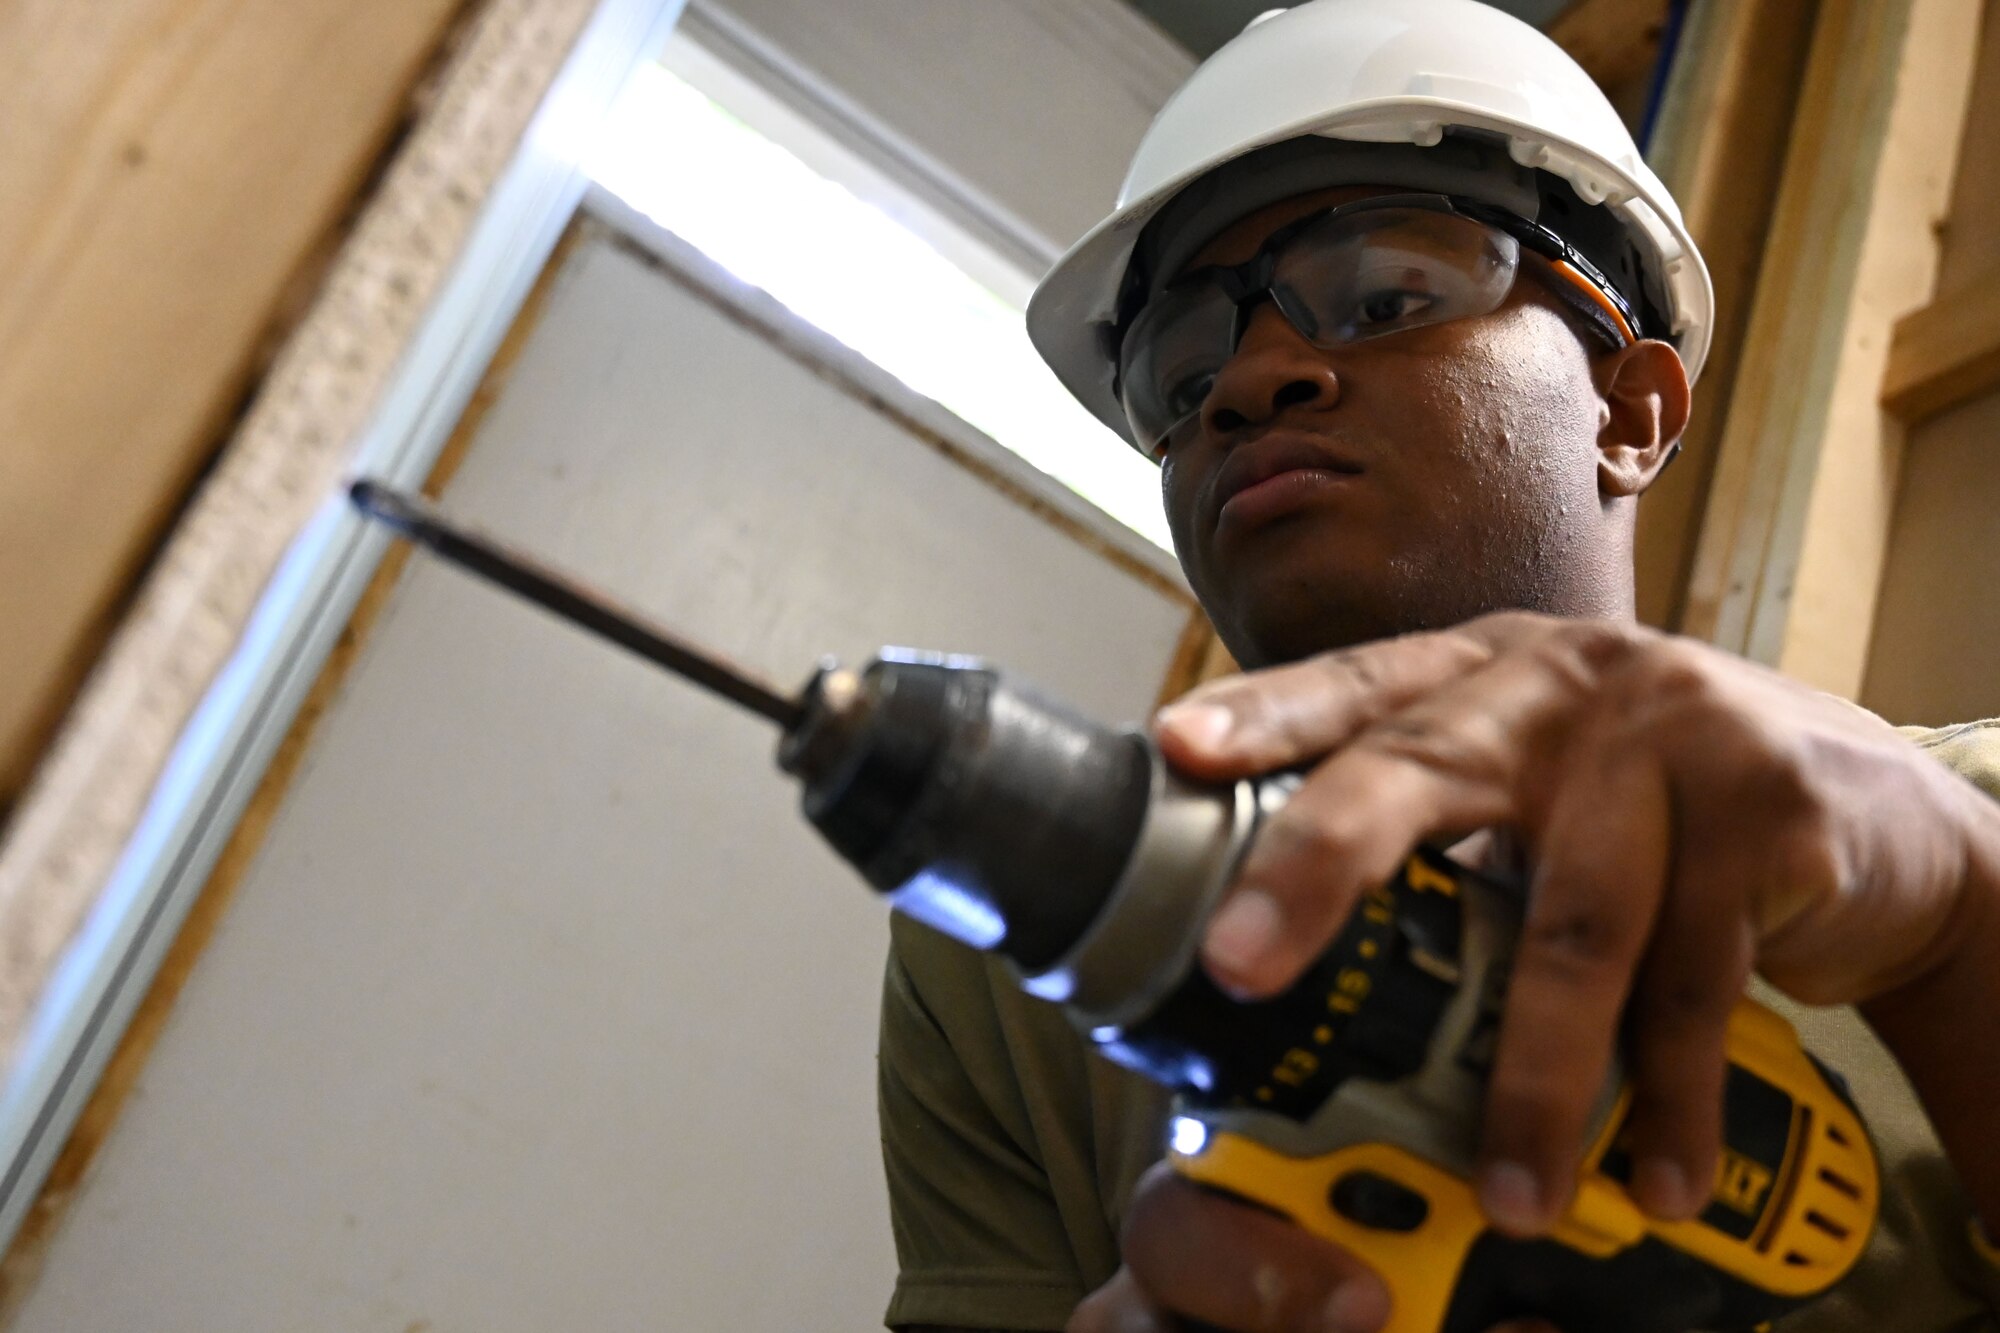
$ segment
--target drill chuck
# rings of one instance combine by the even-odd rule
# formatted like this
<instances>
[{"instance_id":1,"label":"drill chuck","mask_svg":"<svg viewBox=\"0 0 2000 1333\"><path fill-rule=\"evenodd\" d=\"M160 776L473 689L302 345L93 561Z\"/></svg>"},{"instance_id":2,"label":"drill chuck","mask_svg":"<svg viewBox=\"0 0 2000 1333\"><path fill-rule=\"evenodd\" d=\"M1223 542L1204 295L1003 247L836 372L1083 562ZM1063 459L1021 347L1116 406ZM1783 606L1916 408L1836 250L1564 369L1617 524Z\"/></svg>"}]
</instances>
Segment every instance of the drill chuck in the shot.
<instances>
[{"instance_id":1,"label":"drill chuck","mask_svg":"<svg viewBox=\"0 0 2000 1333\"><path fill-rule=\"evenodd\" d=\"M1146 814L1150 762L1143 741L1097 726L973 663L885 653L858 673L825 666L805 688L806 714L781 745L780 764L802 782L804 812L836 850L903 911L975 947L997 950L1028 975L1046 969L1082 936L1116 883Z\"/></svg>"},{"instance_id":2,"label":"drill chuck","mask_svg":"<svg viewBox=\"0 0 2000 1333\"><path fill-rule=\"evenodd\" d=\"M1225 997L1194 962L1199 938L1257 827L1297 786L1291 775L1216 787L1175 775L1144 736L1099 726L976 662L899 653L880 656L859 672L825 666L804 691L805 715L781 746L780 763L802 781L804 812L832 845L899 909L966 943L1007 957L1028 991L1061 1004L1105 1055L1185 1093L1216 1104L1253 1103L1291 1117L1307 1117L1347 1077L1397 1078L1420 1065L1432 1031L1459 987L1459 904L1429 888L1454 886L1458 868L1432 854L1413 879L1372 896L1349 929L1292 990L1267 1002L1244 1004Z\"/></svg>"}]
</instances>

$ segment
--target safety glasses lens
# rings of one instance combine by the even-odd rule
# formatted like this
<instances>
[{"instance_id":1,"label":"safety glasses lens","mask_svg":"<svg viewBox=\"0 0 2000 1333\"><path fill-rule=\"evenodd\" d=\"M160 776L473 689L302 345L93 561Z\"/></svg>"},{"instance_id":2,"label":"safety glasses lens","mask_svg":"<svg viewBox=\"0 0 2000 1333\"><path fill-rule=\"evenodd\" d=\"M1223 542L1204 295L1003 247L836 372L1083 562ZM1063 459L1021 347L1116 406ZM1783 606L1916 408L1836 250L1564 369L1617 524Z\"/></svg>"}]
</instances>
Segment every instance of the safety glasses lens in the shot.
<instances>
[{"instance_id":1,"label":"safety glasses lens","mask_svg":"<svg viewBox=\"0 0 2000 1333\"><path fill-rule=\"evenodd\" d=\"M1213 282L1163 294L1144 310L1129 331L1123 345L1120 370L1123 405L1142 449L1155 453L1178 426L1199 410L1220 368L1232 353L1236 307Z\"/></svg>"},{"instance_id":2,"label":"safety glasses lens","mask_svg":"<svg viewBox=\"0 0 2000 1333\"><path fill-rule=\"evenodd\" d=\"M1330 215L1288 238L1274 252L1269 290L1288 321L1314 346L1332 348L1434 324L1492 313L1505 301L1520 266L1520 244L1506 233L1455 213L1413 207L1384 207ZM1225 294L1219 270L1171 287L1144 309L1127 333L1120 352L1120 390L1126 412L1141 449L1158 454L1172 433L1199 411L1220 371L1235 351L1237 303Z\"/></svg>"},{"instance_id":3,"label":"safety glasses lens","mask_svg":"<svg viewBox=\"0 0 2000 1333\"><path fill-rule=\"evenodd\" d=\"M1271 286L1286 295L1300 333L1319 347L1340 346L1406 330L1491 313L1505 301L1519 268L1519 244L1512 237L1474 221L1447 213L1413 209L1385 209L1326 221L1294 238L1277 257Z\"/></svg>"}]
</instances>

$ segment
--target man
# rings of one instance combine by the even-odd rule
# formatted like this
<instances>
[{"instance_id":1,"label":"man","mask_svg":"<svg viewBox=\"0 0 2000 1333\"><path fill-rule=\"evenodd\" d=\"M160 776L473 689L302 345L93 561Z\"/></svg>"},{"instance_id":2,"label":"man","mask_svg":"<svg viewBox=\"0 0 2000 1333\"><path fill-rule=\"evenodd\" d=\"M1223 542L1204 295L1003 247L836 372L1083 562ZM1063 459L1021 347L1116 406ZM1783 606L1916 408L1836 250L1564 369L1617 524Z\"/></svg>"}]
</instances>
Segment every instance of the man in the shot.
<instances>
[{"instance_id":1,"label":"man","mask_svg":"<svg viewBox=\"0 0 2000 1333\"><path fill-rule=\"evenodd\" d=\"M1545 37L1472 0L1315 0L1255 26L1201 68L1148 131L1118 210L1056 266L1030 308L1035 341L1073 393L1162 465L1164 501L1189 582L1248 674L1210 686L1156 720L1163 753L1186 772L1220 779L1305 765L1310 776L1256 843L1202 944L1202 965L1246 999L1280 991L1325 947L1358 897L1420 841L1484 830L1459 851L1531 873L1529 904L1484 1113L1479 1195L1490 1224L1518 1237L1544 1234L1569 1199L1592 1103L1620 1041L1634 1085L1632 1194L1655 1217L1687 1218L1705 1204L1717 1162L1724 1020L1754 973L1797 1001L1852 1009L1798 1016L1810 1044L1849 1075L1883 1147L1891 1184L1879 1238L1856 1280L1786 1328L2000 1327L2000 1270L1976 1218L2000 1224L2000 1146L1987 1127L2000 1079L2000 807L1936 758L2000 793L2000 727L1970 726L1909 741L1866 713L1723 654L1632 626L1632 531L1636 504L1676 450L1707 338L1708 282L1674 207L1595 88ZM883 1137L903 1273L888 1322L913 1327L1163 1331L1196 1319L1226 1329L1370 1332L1390 1315L1385 1288L1358 1260L1273 1216L1192 1188L1158 1169L1164 1108L1158 1092L1088 1057L1057 1012L1023 995L999 968L899 920L884 1005Z\"/></svg>"}]
</instances>

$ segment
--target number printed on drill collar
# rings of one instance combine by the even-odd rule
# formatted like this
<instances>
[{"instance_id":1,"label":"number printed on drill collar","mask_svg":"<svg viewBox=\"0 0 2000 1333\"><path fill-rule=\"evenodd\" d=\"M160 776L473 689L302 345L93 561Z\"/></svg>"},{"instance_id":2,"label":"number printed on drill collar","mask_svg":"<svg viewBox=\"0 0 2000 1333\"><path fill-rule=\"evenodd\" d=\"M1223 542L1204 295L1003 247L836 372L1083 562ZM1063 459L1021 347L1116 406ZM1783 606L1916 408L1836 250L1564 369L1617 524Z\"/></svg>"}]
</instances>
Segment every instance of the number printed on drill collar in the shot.
<instances>
[{"instance_id":1,"label":"number printed on drill collar","mask_svg":"<svg viewBox=\"0 0 2000 1333\"><path fill-rule=\"evenodd\" d=\"M1263 1070L1246 1101L1289 1115L1307 1115L1352 1074L1388 1077L1395 1064L1383 1065L1382 1031L1352 1047L1361 1034L1354 1026L1369 1003L1393 992L1402 1006L1431 989L1438 1013L1457 981L1460 886L1451 862L1421 851L1409 857L1392 880L1369 888L1340 936L1289 993L1259 1005L1271 1019L1273 1041L1255 1057ZM1408 1053L1413 1068L1424 1058L1421 1044ZM1434 1013L1418 1040L1426 1044ZM1401 1040L1412 1040L1408 1031L1396 1024Z\"/></svg>"},{"instance_id":2,"label":"number printed on drill collar","mask_svg":"<svg viewBox=\"0 0 2000 1333\"><path fill-rule=\"evenodd\" d=\"M1286 1052L1272 1075L1275 1080L1294 1087L1302 1086L1320 1068L1320 1060L1312 1052L1294 1047Z\"/></svg>"},{"instance_id":3,"label":"number printed on drill collar","mask_svg":"<svg viewBox=\"0 0 2000 1333\"><path fill-rule=\"evenodd\" d=\"M1345 967L1337 974L1333 990L1328 995L1327 1006L1330 1011L1342 1014L1350 1014L1357 1012L1361 1003L1371 991L1373 983L1369 973L1358 967Z\"/></svg>"},{"instance_id":4,"label":"number printed on drill collar","mask_svg":"<svg viewBox=\"0 0 2000 1333\"><path fill-rule=\"evenodd\" d=\"M1338 1045L1346 1019L1357 1013L1374 988L1371 963L1384 957L1388 936L1394 924L1397 881L1371 888L1363 899L1357 919L1362 928L1358 938L1347 941L1348 957L1339 964L1324 992L1322 1017L1312 1019L1311 1046L1322 1049ZM1314 1049L1296 1045L1282 1051L1253 1096L1257 1103L1271 1105L1282 1095L1289 1102L1312 1085L1320 1075L1338 1076L1340 1060L1325 1060Z\"/></svg>"}]
</instances>

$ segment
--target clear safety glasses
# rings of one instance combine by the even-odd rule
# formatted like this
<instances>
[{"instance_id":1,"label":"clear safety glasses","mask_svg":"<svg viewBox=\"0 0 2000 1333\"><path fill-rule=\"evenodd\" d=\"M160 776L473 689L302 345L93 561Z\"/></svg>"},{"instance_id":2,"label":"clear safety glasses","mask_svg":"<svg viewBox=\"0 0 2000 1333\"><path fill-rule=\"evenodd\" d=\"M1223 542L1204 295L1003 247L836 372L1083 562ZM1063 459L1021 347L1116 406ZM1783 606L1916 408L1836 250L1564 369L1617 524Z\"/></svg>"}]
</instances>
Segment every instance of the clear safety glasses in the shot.
<instances>
[{"instance_id":1,"label":"clear safety glasses","mask_svg":"<svg viewBox=\"0 0 2000 1333\"><path fill-rule=\"evenodd\" d=\"M1617 346L1637 340L1636 321L1626 303L1599 271L1552 231L1514 214L1463 198L1432 193L1371 197L1307 215L1274 232L1253 257L1240 265L1204 267L1173 282L1139 311L1119 342L1118 392L1140 449L1157 460L1182 429L1197 416L1218 373L1237 348L1255 304L1268 297L1301 337L1324 349L1493 312L1505 301L1519 272L1523 249L1545 258L1557 279L1552 287Z\"/></svg>"}]
</instances>

